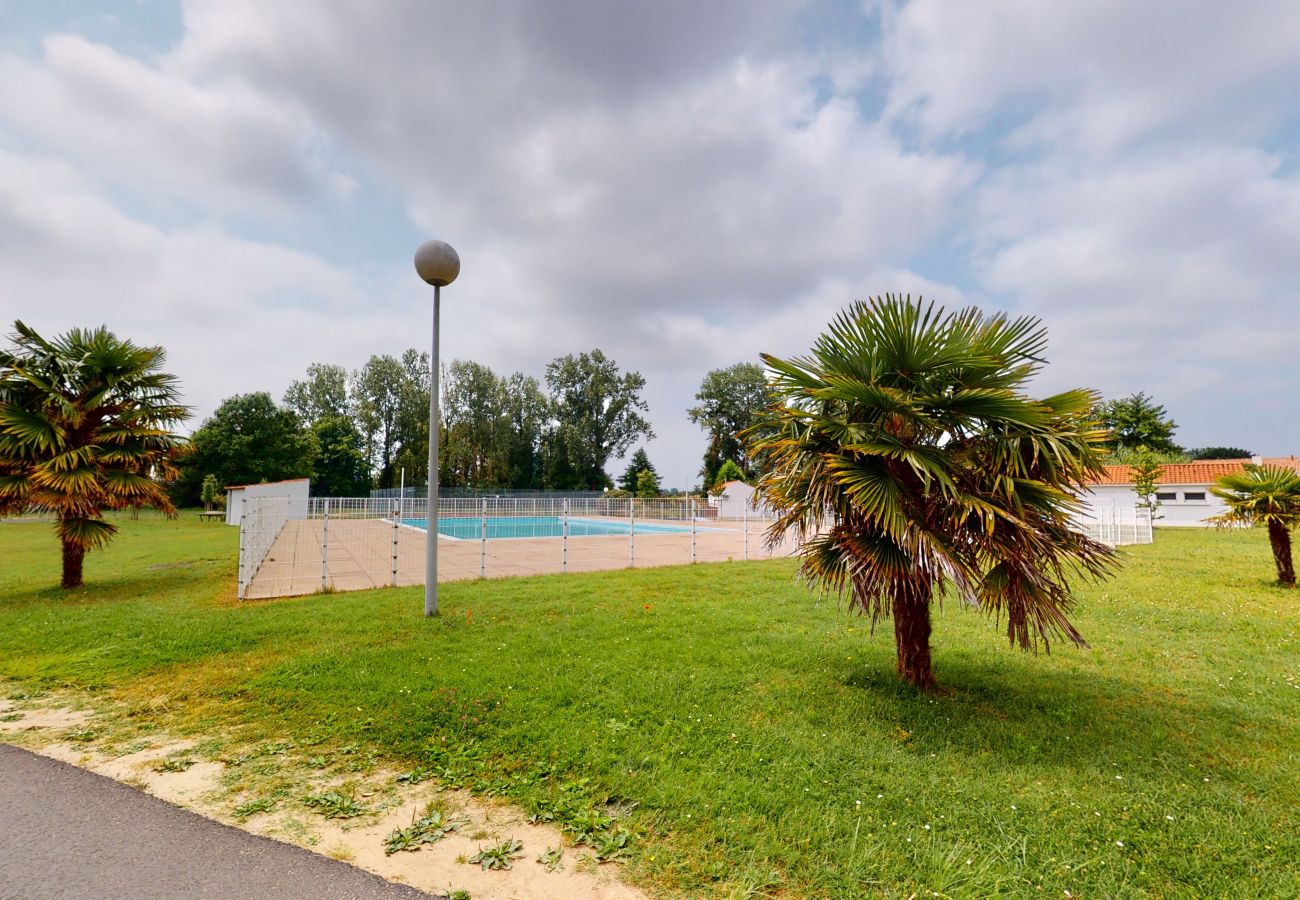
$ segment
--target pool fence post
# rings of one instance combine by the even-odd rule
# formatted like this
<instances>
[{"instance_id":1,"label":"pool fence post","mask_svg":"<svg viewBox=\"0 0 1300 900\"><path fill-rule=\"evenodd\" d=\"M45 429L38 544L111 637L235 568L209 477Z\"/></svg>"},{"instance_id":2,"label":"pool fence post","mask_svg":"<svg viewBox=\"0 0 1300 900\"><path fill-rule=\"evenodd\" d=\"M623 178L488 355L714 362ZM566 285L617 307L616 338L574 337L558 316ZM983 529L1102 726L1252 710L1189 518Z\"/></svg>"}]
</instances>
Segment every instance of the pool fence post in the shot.
<instances>
[{"instance_id":1,"label":"pool fence post","mask_svg":"<svg viewBox=\"0 0 1300 900\"><path fill-rule=\"evenodd\" d=\"M635 498L629 498L629 519L630 525L629 529L630 543L630 548L629 565L635 567Z\"/></svg>"},{"instance_id":2,"label":"pool fence post","mask_svg":"<svg viewBox=\"0 0 1300 900\"><path fill-rule=\"evenodd\" d=\"M400 496L393 508L393 529L391 553L391 585L397 587L399 551L400 524L401 520L400 516L402 503Z\"/></svg>"},{"instance_id":3,"label":"pool fence post","mask_svg":"<svg viewBox=\"0 0 1300 900\"><path fill-rule=\"evenodd\" d=\"M322 538L321 569L321 586L322 590L328 587L328 559L329 525L330 498L325 498L323 506L323 527Z\"/></svg>"},{"instance_id":4,"label":"pool fence post","mask_svg":"<svg viewBox=\"0 0 1300 900\"><path fill-rule=\"evenodd\" d=\"M563 500L562 515L562 572L567 573L567 542L569 530L569 501L567 498Z\"/></svg>"},{"instance_id":5,"label":"pool fence post","mask_svg":"<svg viewBox=\"0 0 1300 900\"><path fill-rule=\"evenodd\" d=\"M742 522L744 550L744 560L748 561L749 557L748 548L748 519L747 514L748 508L748 504L742 505Z\"/></svg>"},{"instance_id":6,"label":"pool fence post","mask_svg":"<svg viewBox=\"0 0 1300 900\"><path fill-rule=\"evenodd\" d=\"M480 553L480 579L486 578L486 549L487 527L487 512L488 500L484 496L481 503L481 530Z\"/></svg>"},{"instance_id":7,"label":"pool fence post","mask_svg":"<svg viewBox=\"0 0 1300 900\"><path fill-rule=\"evenodd\" d=\"M687 498L687 512L690 517L691 527L691 562L695 563L697 560L696 535L696 522L694 512L694 500L688 493Z\"/></svg>"},{"instance_id":8,"label":"pool fence post","mask_svg":"<svg viewBox=\"0 0 1300 900\"><path fill-rule=\"evenodd\" d=\"M239 541L238 582L237 596L241 600L245 599L248 584L245 578L247 559L245 540L247 521L247 504L241 501L241 507Z\"/></svg>"}]
</instances>

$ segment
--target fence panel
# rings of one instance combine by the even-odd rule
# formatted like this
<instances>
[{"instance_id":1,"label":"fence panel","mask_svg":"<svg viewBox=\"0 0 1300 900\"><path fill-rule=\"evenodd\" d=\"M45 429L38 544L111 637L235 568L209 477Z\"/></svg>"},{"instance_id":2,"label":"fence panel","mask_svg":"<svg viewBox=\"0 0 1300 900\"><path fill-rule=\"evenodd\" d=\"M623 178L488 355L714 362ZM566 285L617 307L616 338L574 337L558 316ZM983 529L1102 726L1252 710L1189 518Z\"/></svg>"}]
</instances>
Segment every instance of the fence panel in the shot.
<instances>
[{"instance_id":1,"label":"fence panel","mask_svg":"<svg viewBox=\"0 0 1300 900\"><path fill-rule=\"evenodd\" d=\"M748 509L739 517L720 517L704 497L652 498L609 497L601 494L440 497L438 507L439 579L445 581L615 569L767 558L794 552L793 541L769 551L764 534L769 521ZM360 498L312 498L306 520L289 519L287 499L250 498L242 521L239 578L241 599L386 586L416 585L424 583L427 498L407 495Z\"/></svg>"}]
</instances>

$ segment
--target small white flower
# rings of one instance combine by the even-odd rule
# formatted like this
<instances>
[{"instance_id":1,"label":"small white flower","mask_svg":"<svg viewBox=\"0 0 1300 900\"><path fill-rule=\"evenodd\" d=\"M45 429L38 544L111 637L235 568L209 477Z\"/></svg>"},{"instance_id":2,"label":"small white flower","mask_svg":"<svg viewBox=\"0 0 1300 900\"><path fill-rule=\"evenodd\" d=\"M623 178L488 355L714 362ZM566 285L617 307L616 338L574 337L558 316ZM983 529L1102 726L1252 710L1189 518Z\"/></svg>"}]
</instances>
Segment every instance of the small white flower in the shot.
<instances>
[{"instance_id":1,"label":"small white flower","mask_svg":"<svg viewBox=\"0 0 1300 900\"><path fill-rule=\"evenodd\" d=\"M928 824L927 823L924 827L925 830L931 830L931 826Z\"/></svg>"},{"instance_id":2,"label":"small white flower","mask_svg":"<svg viewBox=\"0 0 1300 900\"><path fill-rule=\"evenodd\" d=\"M1171 815L1166 815L1165 818L1169 821L1174 821L1174 817Z\"/></svg>"},{"instance_id":3,"label":"small white flower","mask_svg":"<svg viewBox=\"0 0 1300 900\"><path fill-rule=\"evenodd\" d=\"M1123 847L1124 843L1121 841L1116 841L1116 845L1119 847Z\"/></svg>"}]
</instances>

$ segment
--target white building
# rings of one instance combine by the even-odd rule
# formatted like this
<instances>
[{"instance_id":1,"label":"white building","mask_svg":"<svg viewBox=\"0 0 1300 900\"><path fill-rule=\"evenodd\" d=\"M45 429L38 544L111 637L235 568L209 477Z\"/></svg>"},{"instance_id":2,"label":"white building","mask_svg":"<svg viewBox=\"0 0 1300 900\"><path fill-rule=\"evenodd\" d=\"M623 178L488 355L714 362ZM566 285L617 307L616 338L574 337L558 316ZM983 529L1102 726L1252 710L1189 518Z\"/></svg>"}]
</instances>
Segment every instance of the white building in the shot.
<instances>
[{"instance_id":1,"label":"white building","mask_svg":"<svg viewBox=\"0 0 1300 900\"><path fill-rule=\"evenodd\" d=\"M717 517L721 519L736 519L768 517L772 516L765 504L756 509L752 504L756 488L742 481L734 480L723 483L718 493L709 495L708 503L717 510Z\"/></svg>"},{"instance_id":2,"label":"white building","mask_svg":"<svg viewBox=\"0 0 1300 900\"><path fill-rule=\"evenodd\" d=\"M310 479L303 478L291 480L247 485L226 486L226 525L239 525L243 510L243 500L254 497L283 497L289 499L288 519L304 519L308 518Z\"/></svg>"},{"instance_id":3,"label":"white building","mask_svg":"<svg viewBox=\"0 0 1300 900\"><path fill-rule=\"evenodd\" d=\"M1213 460L1163 465L1156 486L1156 498L1160 503L1154 524L1159 527L1176 526L1207 526L1207 519L1225 512L1225 504L1211 493L1210 488L1220 476L1240 472L1246 463L1255 462L1263 465L1289 467L1300 471L1300 457L1264 458L1225 460ZM1132 467L1125 465L1106 466L1106 472L1082 498L1090 509L1083 518L1098 519L1100 509L1132 510L1139 501L1134 489Z\"/></svg>"}]
</instances>

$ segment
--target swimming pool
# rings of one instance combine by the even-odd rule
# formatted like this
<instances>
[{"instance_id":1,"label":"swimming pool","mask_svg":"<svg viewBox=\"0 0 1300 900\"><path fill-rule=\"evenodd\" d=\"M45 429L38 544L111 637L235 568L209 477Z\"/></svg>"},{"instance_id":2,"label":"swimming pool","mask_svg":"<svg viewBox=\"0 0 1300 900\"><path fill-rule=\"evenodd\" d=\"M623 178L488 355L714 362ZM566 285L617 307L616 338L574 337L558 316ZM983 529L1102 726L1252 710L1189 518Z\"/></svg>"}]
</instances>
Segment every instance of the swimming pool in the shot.
<instances>
[{"instance_id":1,"label":"swimming pool","mask_svg":"<svg viewBox=\"0 0 1300 900\"><path fill-rule=\"evenodd\" d=\"M563 535L563 519L557 516L488 516L486 520L486 537L490 539L558 537ZM624 520L607 520L570 517L568 521L568 533L570 537L626 535L631 534L631 522ZM439 535L459 540L479 540L483 535L484 521L483 517L448 517L440 516L438 520ZM646 524L637 522L634 527L637 534L677 534L690 533L692 527L685 525ZM427 530L426 518L402 518L403 524ZM699 532L716 530L705 528L696 528Z\"/></svg>"}]
</instances>

